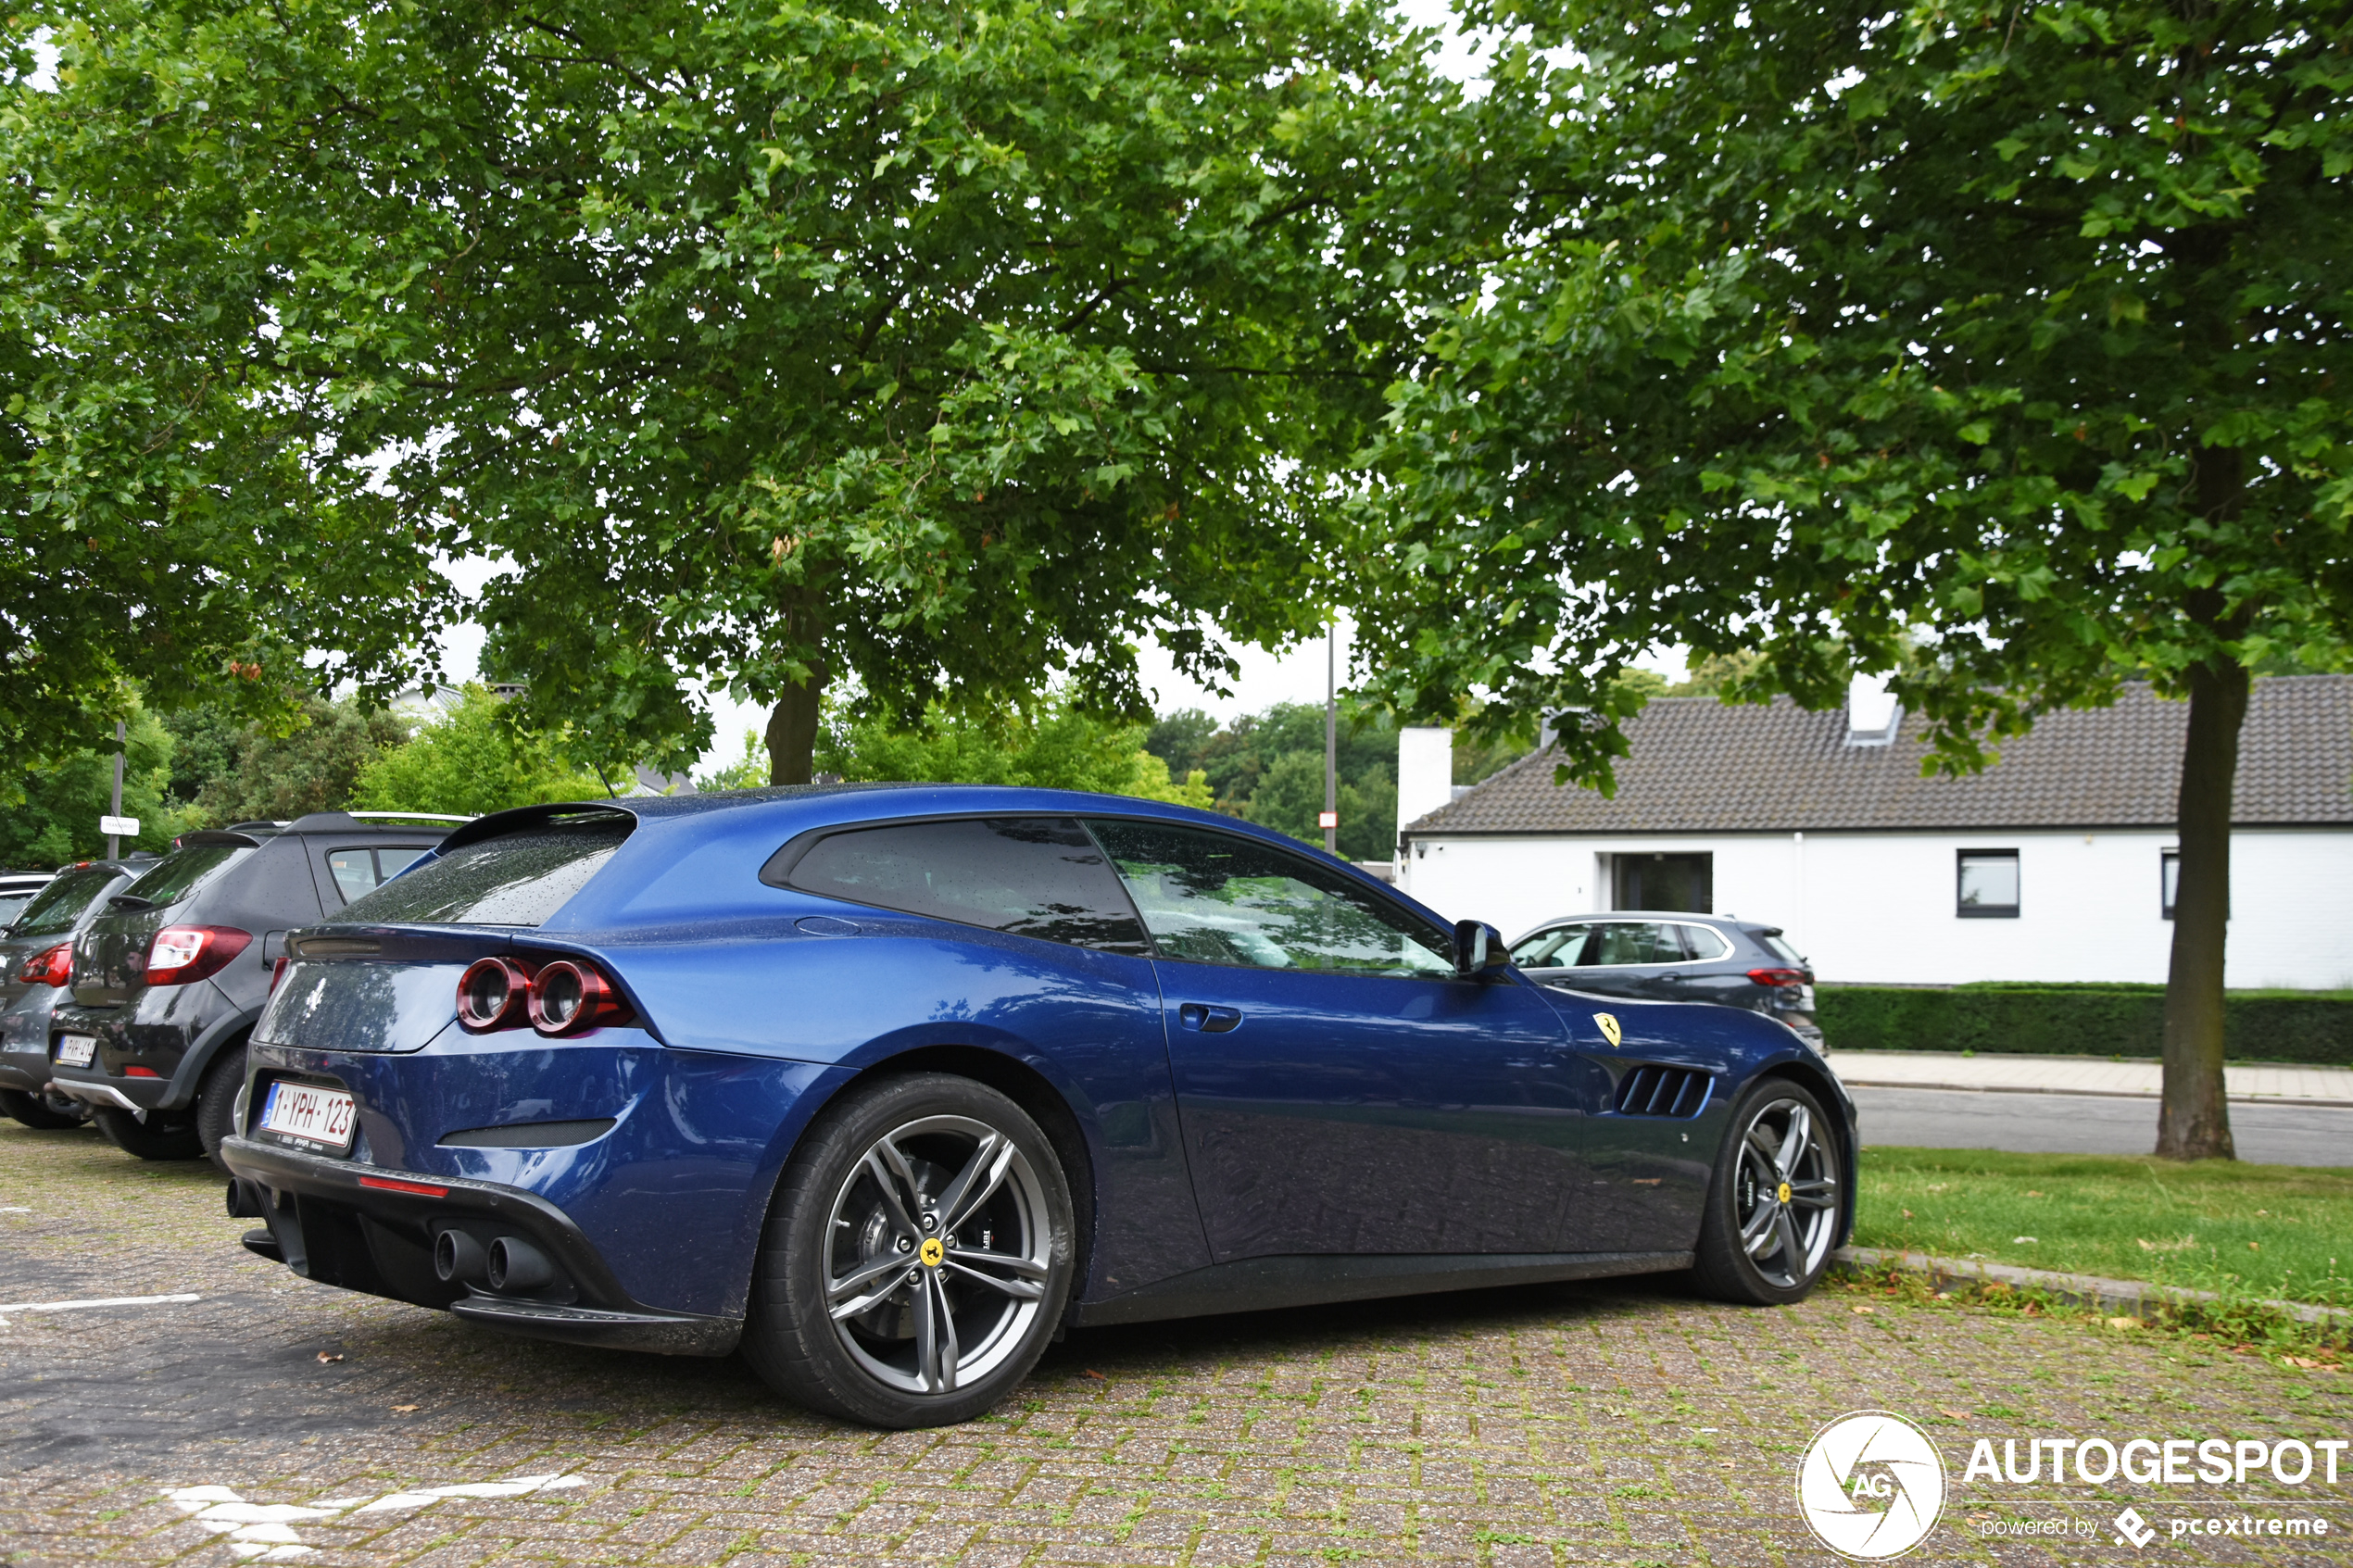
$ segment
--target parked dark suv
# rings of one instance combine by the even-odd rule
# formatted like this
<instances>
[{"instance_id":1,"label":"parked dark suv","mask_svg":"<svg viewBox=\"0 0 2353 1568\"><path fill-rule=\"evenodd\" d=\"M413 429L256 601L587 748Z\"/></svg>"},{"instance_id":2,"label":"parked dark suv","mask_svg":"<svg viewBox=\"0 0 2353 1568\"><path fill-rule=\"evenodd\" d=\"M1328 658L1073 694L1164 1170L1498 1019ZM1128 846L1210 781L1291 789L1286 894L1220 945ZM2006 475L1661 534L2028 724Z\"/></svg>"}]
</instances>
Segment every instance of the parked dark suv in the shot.
<instances>
[{"instance_id":1,"label":"parked dark suv","mask_svg":"<svg viewBox=\"0 0 2353 1568\"><path fill-rule=\"evenodd\" d=\"M50 1021L55 1004L65 997L70 972L70 948L75 935L105 909L107 897L122 890L131 880L157 863L155 855L140 854L124 859L86 861L63 869L18 910L0 939L0 1111L31 1127L50 1130L79 1126L90 1119L89 1107L50 1088Z\"/></svg>"},{"instance_id":2,"label":"parked dark suv","mask_svg":"<svg viewBox=\"0 0 2353 1568\"><path fill-rule=\"evenodd\" d=\"M1670 911L1623 910L1551 920L1511 943L1512 961L1532 980L1583 992L1646 1000L1714 1003L1757 1011L1785 1022L1819 1053L1828 1048L1816 1021L1811 963L1785 940L1782 928L1725 917Z\"/></svg>"},{"instance_id":3,"label":"parked dark suv","mask_svg":"<svg viewBox=\"0 0 2353 1568\"><path fill-rule=\"evenodd\" d=\"M91 1105L98 1127L117 1147L145 1160L213 1157L231 1129L235 1098L245 1080L245 1039L267 999L287 931L328 919L434 847L448 829L409 817L364 821L355 814L325 811L285 823L249 823L182 835L175 850L107 901L110 906L77 936L72 955L71 997L54 1011L50 1048L53 1088Z\"/></svg>"}]
</instances>

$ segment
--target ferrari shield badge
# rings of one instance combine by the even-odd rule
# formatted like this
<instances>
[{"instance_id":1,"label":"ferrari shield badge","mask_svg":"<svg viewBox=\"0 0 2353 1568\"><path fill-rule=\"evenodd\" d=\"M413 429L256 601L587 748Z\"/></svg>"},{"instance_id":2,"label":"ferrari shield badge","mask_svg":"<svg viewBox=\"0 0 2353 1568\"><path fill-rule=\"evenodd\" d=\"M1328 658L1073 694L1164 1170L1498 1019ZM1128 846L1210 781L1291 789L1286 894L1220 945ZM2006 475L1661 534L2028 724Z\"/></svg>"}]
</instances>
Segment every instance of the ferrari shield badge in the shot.
<instances>
[{"instance_id":1,"label":"ferrari shield badge","mask_svg":"<svg viewBox=\"0 0 2353 1568\"><path fill-rule=\"evenodd\" d=\"M1610 1046L1614 1048L1620 1047L1622 1039L1622 1032L1619 1022L1613 1014L1604 1012L1594 1015L1594 1022Z\"/></svg>"}]
</instances>

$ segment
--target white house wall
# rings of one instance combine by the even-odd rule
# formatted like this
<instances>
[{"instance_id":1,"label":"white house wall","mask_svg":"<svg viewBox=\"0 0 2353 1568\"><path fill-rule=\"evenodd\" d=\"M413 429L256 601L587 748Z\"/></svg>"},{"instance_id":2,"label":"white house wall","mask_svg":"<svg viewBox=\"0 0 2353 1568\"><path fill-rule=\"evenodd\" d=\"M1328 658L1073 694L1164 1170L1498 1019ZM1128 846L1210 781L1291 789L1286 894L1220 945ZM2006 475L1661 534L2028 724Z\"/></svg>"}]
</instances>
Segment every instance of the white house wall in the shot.
<instances>
[{"instance_id":1,"label":"white house wall","mask_svg":"<svg viewBox=\"0 0 2353 1568\"><path fill-rule=\"evenodd\" d=\"M1714 910L1782 925L1825 982L1937 985L1982 980L2163 982L2172 927L2160 914L2160 851L2179 843L2171 833L2036 831L1984 834L1840 834L1590 837L1542 836L1416 839L1402 869L1401 886L1450 919L1489 920L1511 937L1550 918L1609 907L1603 855L1707 852L1713 856ZM2225 982L2232 986L2353 987L2353 831L2241 829L2233 835L2233 914ZM2016 848L2020 859L2020 913L2017 919L1960 919L1956 914L1956 855L1961 848Z\"/></svg>"}]
</instances>

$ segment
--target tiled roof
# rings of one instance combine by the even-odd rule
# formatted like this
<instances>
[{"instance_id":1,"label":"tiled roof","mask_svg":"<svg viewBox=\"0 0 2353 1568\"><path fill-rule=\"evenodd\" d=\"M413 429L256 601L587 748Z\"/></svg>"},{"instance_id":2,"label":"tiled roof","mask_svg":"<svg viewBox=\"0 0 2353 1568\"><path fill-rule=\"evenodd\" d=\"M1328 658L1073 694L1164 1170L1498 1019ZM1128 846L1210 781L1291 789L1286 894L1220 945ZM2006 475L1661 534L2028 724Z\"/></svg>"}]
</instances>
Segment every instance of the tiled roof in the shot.
<instances>
[{"instance_id":1,"label":"tiled roof","mask_svg":"<svg viewBox=\"0 0 2353 1568\"><path fill-rule=\"evenodd\" d=\"M1414 835L1548 833L1606 834L1880 829L2172 826L2189 706L2132 683L2111 708L2054 711L2000 748L2001 759L1980 775L1921 777L1924 721L1906 714L1892 745L1848 746L1844 710L1804 711L1783 697L1769 705L1729 706L1706 697L1655 699L1624 727L1631 754L1617 762L1616 797L1552 783L1556 756L1549 748L1524 759L1405 829ZM2233 808L2237 824L2353 824L2353 676L2323 675L2257 680L2242 739Z\"/></svg>"}]
</instances>

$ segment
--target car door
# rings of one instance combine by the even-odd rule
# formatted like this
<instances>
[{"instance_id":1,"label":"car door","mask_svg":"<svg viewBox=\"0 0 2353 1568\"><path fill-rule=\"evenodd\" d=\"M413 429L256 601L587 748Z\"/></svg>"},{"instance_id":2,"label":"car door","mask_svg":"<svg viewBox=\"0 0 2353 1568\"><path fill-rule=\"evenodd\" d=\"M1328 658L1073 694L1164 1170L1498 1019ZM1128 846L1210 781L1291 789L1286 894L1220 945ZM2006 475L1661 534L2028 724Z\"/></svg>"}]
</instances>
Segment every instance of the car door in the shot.
<instances>
[{"instance_id":1,"label":"car door","mask_svg":"<svg viewBox=\"0 0 2353 1568\"><path fill-rule=\"evenodd\" d=\"M1756 1009L1759 986L1749 979L1745 967L1735 962L1736 949L1724 935L1712 927L1692 922L1672 922L1662 925L1663 932L1679 942L1684 958L1658 973L1650 984L1657 999L1688 1001Z\"/></svg>"},{"instance_id":2,"label":"car door","mask_svg":"<svg viewBox=\"0 0 2353 1568\"><path fill-rule=\"evenodd\" d=\"M1579 1191L1581 1107L1560 1017L1508 970L1477 980L1454 975L1448 933L1325 862L1215 830L1126 819L1090 821L1152 936L1180 1124L1212 1252L1217 1261L1290 1254L1543 1252L1560 1249Z\"/></svg>"}]
</instances>

